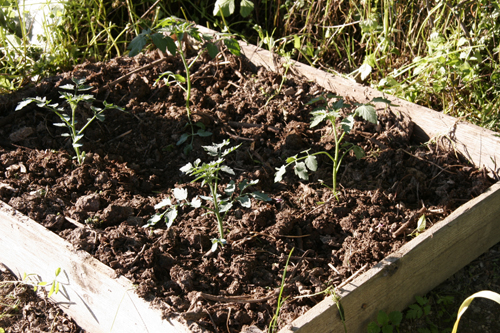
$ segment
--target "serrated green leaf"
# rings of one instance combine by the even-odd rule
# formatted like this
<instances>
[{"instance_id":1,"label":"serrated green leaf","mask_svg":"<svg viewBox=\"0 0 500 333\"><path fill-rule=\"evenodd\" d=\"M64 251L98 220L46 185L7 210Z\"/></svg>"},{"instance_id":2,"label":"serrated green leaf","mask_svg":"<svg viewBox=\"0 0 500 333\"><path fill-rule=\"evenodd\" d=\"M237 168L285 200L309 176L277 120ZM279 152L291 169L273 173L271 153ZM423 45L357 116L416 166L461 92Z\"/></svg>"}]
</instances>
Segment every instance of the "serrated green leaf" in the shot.
<instances>
[{"instance_id":1,"label":"serrated green leaf","mask_svg":"<svg viewBox=\"0 0 500 333\"><path fill-rule=\"evenodd\" d=\"M355 114L359 115L360 116L367 121L368 121L374 124L377 124L377 116L375 108L372 105L368 104L364 104L359 107L355 110Z\"/></svg>"},{"instance_id":2,"label":"serrated green leaf","mask_svg":"<svg viewBox=\"0 0 500 333\"><path fill-rule=\"evenodd\" d=\"M251 206L251 201L249 197L245 195L246 196L241 196L236 199L242 206L246 208L250 208Z\"/></svg>"},{"instance_id":3,"label":"serrated green leaf","mask_svg":"<svg viewBox=\"0 0 500 333\"><path fill-rule=\"evenodd\" d=\"M222 201L219 205L219 212L222 213L223 213L231 209L233 205L233 203L231 201L227 202L226 201Z\"/></svg>"},{"instance_id":4,"label":"serrated green leaf","mask_svg":"<svg viewBox=\"0 0 500 333\"><path fill-rule=\"evenodd\" d=\"M184 188L174 188L172 192L173 192L174 197L179 201L186 200L188 196L188 190Z\"/></svg>"},{"instance_id":5,"label":"serrated green leaf","mask_svg":"<svg viewBox=\"0 0 500 333\"><path fill-rule=\"evenodd\" d=\"M298 162L294 167L294 171L296 175L300 178L304 180L309 180L309 177L306 166L304 162Z\"/></svg>"},{"instance_id":6,"label":"serrated green leaf","mask_svg":"<svg viewBox=\"0 0 500 333\"><path fill-rule=\"evenodd\" d=\"M355 154L356 158L359 159L363 158L365 155L365 154L364 150L360 147L356 145L353 145L351 148Z\"/></svg>"},{"instance_id":7,"label":"serrated green leaf","mask_svg":"<svg viewBox=\"0 0 500 333\"><path fill-rule=\"evenodd\" d=\"M147 35L151 32L148 28L148 30L143 30L143 32L137 36L132 40L127 48L128 49L130 50L129 55L129 57L132 57L138 54L144 47L147 43L148 40Z\"/></svg>"},{"instance_id":8,"label":"serrated green leaf","mask_svg":"<svg viewBox=\"0 0 500 333\"><path fill-rule=\"evenodd\" d=\"M284 175L286 172L286 167L287 166L283 165L279 168L276 168L277 172L275 174L274 182L278 182L282 181L282 179Z\"/></svg>"},{"instance_id":9,"label":"serrated green leaf","mask_svg":"<svg viewBox=\"0 0 500 333\"><path fill-rule=\"evenodd\" d=\"M213 13L214 16L221 16L227 17L233 14L235 9L235 1L233 0L217 0L215 3Z\"/></svg>"},{"instance_id":10,"label":"serrated green leaf","mask_svg":"<svg viewBox=\"0 0 500 333\"><path fill-rule=\"evenodd\" d=\"M198 196L196 197L192 200L190 204L193 208L197 208L201 207L202 204L200 199Z\"/></svg>"},{"instance_id":11,"label":"serrated green leaf","mask_svg":"<svg viewBox=\"0 0 500 333\"><path fill-rule=\"evenodd\" d=\"M377 324L376 322L370 322L367 327L367 332L370 333L380 333L380 328Z\"/></svg>"},{"instance_id":12,"label":"serrated green leaf","mask_svg":"<svg viewBox=\"0 0 500 333\"><path fill-rule=\"evenodd\" d=\"M190 174L191 173L193 169L193 165L189 162L189 163L180 168L180 170L181 172Z\"/></svg>"},{"instance_id":13,"label":"serrated green leaf","mask_svg":"<svg viewBox=\"0 0 500 333\"><path fill-rule=\"evenodd\" d=\"M254 4L252 1L248 0L241 0L240 5L240 12L241 16L245 18L246 17L251 13L254 8Z\"/></svg>"},{"instance_id":14,"label":"serrated green leaf","mask_svg":"<svg viewBox=\"0 0 500 333\"><path fill-rule=\"evenodd\" d=\"M232 179L226 187L224 191L226 194L226 195L230 196L235 192L236 188L235 182Z\"/></svg>"},{"instance_id":15,"label":"serrated green leaf","mask_svg":"<svg viewBox=\"0 0 500 333\"><path fill-rule=\"evenodd\" d=\"M223 40L223 41L229 51L234 55L239 57L240 55L241 57L241 49L239 44L235 39L231 38L227 38Z\"/></svg>"},{"instance_id":16,"label":"serrated green leaf","mask_svg":"<svg viewBox=\"0 0 500 333\"><path fill-rule=\"evenodd\" d=\"M216 44L212 43L207 43L207 49L209 56L213 59L218 55L219 51L219 50Z\"/></svg>"},{"instance_id":17,"label":"serrated green leaf","mask_svg":"<svg viewBox=\"0 0 500 333\"><path fill-rule=\"evenodd\" d=\"M166 198L159 203L154 206L154 209L157 210L162 208L166 206L170 206L172 205L171 200L170 198Z\"/></svg>"},{"instance_id":18,"label":"serrated green leaf","mask_svg":"<svg viewBox=\"0 0 500 333\"><path fill-rule=\"evenodd\" d=\"M166 52L167 48L167 38L171 39L170 37L166 36L161 33L155 33L151 35L151 38L155 46L163 52Z\"/></svg>"},{"instance_id":19,"label":"serrated green leaf","mask_svg":"<svg viewBox=\"0 0 500 333\"><path fill-rule=\"evenodd\" d=\"M354 125L355 120L353 115L351 114L349 115L341 121L341 126L343 131L349 134Z\"/></svg>"},{"instance_id":20,"label":"serrated green leaf","mask_svg":"<svg viewBox=\"0 0 500 333\"><path fill-rule=\"evenodd\" d=\"M177 216L178 212L176 208L175 207L168 210L165 215L165 220L167 228L167 229L170 228L174 221Z\"/></svg>"},{"instance_id":21,"label":"serrated green leaf","mask_svg":"<svg viewBox=\"0 0 500 333\"><path fill-rule=\"evenodd\" d=\"M223 165L222 167L221 165L221 171L222 171L229 174L234 175L235 175L235 174L232 168L231 168L227 166Z\"/></svg>"},{"instance_id":22,"label":"serrated green leaf","mask_svg":"<svg viewBox=\"0 0 500 333\"><path fill-rule=\"evenodd\" d=\"M335 110L339 110L345 107L346 105L344 103L344 99L342 98L340 99L333 104L332 108Z\"/></svg>"},{"instance_id":23,"label":"serrated green leaf","mask_svg":"<svg viewBox=\"0 0 500 333\"><path fill-rule=\"evenodd\" d=\"M394 331L394 327L391 325L385 325L383 326L382 327L382 333L393 333Z\"/></svg>"},{"instance_id":24,"label":"serrated green leaf","mask_svg":"<svg viewBox=\"0 0 500 333\"><path fill-rule=\"evenodd\" d=\"M324 109L320 109L322 110L319 110L311 112L312 118L310 125L311 129L312 128L316 126L322 122L326 117L327 115L327 111Z\"/></svg>"},{"instance_id":25,"label":"serrated green leaf","mask_svg":"<svg viewBox=\"0 0 500 333\"><path fill-rule=\"evenodd\" d=\"M59 127L65 127L68 126L64 123L53 123L54 126Z\"/></svg>"},{"instance_id":26,"label":"serrated green leaf","mask_svg":"<svg viewBox=\"0 0 500 333\"><path fill-rule=\"evenodd\" d=\"M66 84L58 87L61 89L69 90L73 90L75 89L75 85L71 84Z\"/></svg>"},{"instance_id":27,"label":"serrated green leaf","mask_svg":"<svg viewBox=\"0 0 500 333\"><path fill-rule=\"evenodd\" d=\"M256 191L251 193L252 197L258 200L263 201L269 201L273 200L265 193Z\"/></svg>"},{"instance_id":28,"label":"serrated green leaf","mask_svg":"<svg viewBox=\"0 0 500 333\"><path fill-rule=\"evenodd\" d=\"M389 324L389 318L388 314L384 311L379 311L377 315L377 320L378 324L384 326Z\"/></svg>"},{"instance_id":29,"label":"serrated green leaf","mask_svg":"<svg viewBox=\"0 0 500 333\"><path fill-rule=\"evenodd\" d=\"M392 325L399 326L403 318L403 314L399 311L394 311L390 313L389 314L389 319Z\"/></svg>"},{"instance_id":30,"label":"serrated green leaf","mask_svg":"<svg viewBox=\"0 0 500 333\"><path fill-rule=\"evenodd\" d=\"M317 161L316 156L310 155L309 154L305 160L305 163L308 169L312 171L316 171L317 169Z\"/></svg>"}]
</instances>

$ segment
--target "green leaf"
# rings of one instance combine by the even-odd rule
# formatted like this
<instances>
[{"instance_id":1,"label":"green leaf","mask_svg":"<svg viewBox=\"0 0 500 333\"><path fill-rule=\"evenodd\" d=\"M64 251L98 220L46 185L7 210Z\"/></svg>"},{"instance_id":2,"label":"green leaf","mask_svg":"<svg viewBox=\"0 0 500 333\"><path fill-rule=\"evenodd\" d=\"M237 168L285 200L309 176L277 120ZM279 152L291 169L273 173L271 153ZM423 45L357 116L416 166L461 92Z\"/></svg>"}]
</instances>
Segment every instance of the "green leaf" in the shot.
<instances>
[{"instance_id":1,"label":"green leaf","mask_svg":"<svg viewBox=\"0 0 500 333\"><path fill-rule=\"evenodd\" d=\"M309 180L309 178L306 166L304 162L298 162L294 167L294 171L296 175L300 178L304 180Z\"/></svg>"},{"instance_id":2,"label":"green leaf","mask_svg":"<svg viewBox=\"0 0 500 333\"><path fill-rule=\"evenodd\" d=\"M191 135L187 133L183 133L179 139L176 144L178 146L182 144L187 141L187 140L190 136Z\"/></svg>"},{"instance_id":3,"label":"green leaf","mask_svg":"<svg viewBox=\"0 0 500 333\"><path fill-rule=\"evenodd\" d=\"M381 311L378 312L377 317L377 321L380 325L384 326L389 324L389 317L386 312L381 310Z\"/></svg>"},{"instance_id":4,"label":"green leaf","mask_svg":"<svg viewBox=\"0 0 500 333\"><path fill-rule=\"evenodd\" d=\"M316 126L320 123L326 118L327 114L327 113L326 109L320 109L310 113L313 117L311 121L310 126L311 128Z\"/></svg>"},{"instance_id":5,"label":"green leaf","mask_svg":"<svg viewBox=\"0 0 500 333\"><path fill-rule=\"evenodd\" d=\"M370 322L367 327L367 332L370 333L380 333L380 328L377 324L376 322Z\"/></svg>"},{"instance_id":6,"label":"green leaf","mask_svg":"<svg viewBox=\"0 0 500 333\"><path fill-rule=\"evenodd\" d=\"M218 55L219 51L219 50L216 44L212 43L207 43L207 49L209 56L213 59Z\"/></svg>"},{"instance_id":7,"label":"green leaf","mask_svg":"<svg viewBox=\"0 0 500 333\"><path fill-rule=\"evenodd\" d=\"M188 190L183 188L174 188L173 190L173 194L175 198L179 201L186 200L188 196Z\"/></svg>"},{"instance_id":8,"label":"green leaf","mask_svg":"<svg viewBox=\"0 0 500 333\"><path fill-rule=\"evenodd\" d=\"M341 121L341 126L344 132L349 133L351 133L350 132L354 125L355 120L353 115L351 114L349 115Z\"/></svg>"},{"instance_id":9,"label":"green leaf","mask_svg":"<svg viewBox=\"0 0 500 333\"><path fill-rule=\"evenodd\" d=\"M234 181L232 179L226 187L224 191L227 194L225 195L231 196L234 192L236 190L236 186Z\"/></svg>"},{"instance_id":10,"label":"green leaf","mask_svg":"<svg viewBox=\"0 0 500 333\"><path fill-rule=\"evenodd\" d=\"M368 121L374 124L377 124L377 116L375 108L372 105L368 104L363 104L355 110L355 113L367 121Z\"/></svg>"},{"instance_id":11,"label":"green leaf","mask_svg":"<svg viewBox=\"0 0 500 333\"><path fill-rule=\"evenodd\" d=\"M240 56L241 54L241 49L239 44L235 39L231 38L226 38L228 39L224 39L223 41L227 48L232 54L236 56Z\"/></svg>"},{"instance_id":12,"label":"green leaf","mask_svg":"<svg viewBox=\"0 0 500 333\"><path fill-rule=\"evenodd\" d=\"M394 329L392 325L386 325L382 326L382 333L393 333Z\"/></svg>"},{"instance_id":13,"label":"green leaf","mask_svg":"<svg viewBox=\"0 0 500 333\"><path fill-rule=\"evenodd\" d=\"M279 168L276 168L277 172L275 174L274 182L278 182L282 181L282 179L284 175L286 172L286 167L287 166L283 165Z\"/></svg>"},{"instance_id":14,"label":"green leaf","mask_svg":"<svg viewBox=\"0 0 500 333\"><path fill-rule=\"evenodd\" d=\"M308 168L312 171L316 171L317 169L317 162L316 157L312 155L308 155L306 159L305 158L305 163Z\"/></svg>"},{"instance_id":15,"label":"green leaf","mask_svg":"<svg viewBox=\"0 0 500 333\"><path fill-rule=\"evenodd\" d=\"M236 199L242 206L246 208L250 208L251 206L251 201L249 197L245 195L246 196L241 196Z\"/></svg>"},{"instance_id":16,"label":"green leaf","mask_svg":"<svg viewBox=\"0 0 500 333\"><path fill-rule=\"evenodd\" d=\"M26 99L18 103L17 108L16 106L15 111L21 110L23 108L27 105L35 101L34 99L29 98L27 99Z\"/></svg>"},{"instance_id":17,"label":"green leaf","mask_svg":"<svg viewBox=\"0 0 500 333\"><path fill-rule=\"evenodd\" d=\"M129 55L129 57L132 57L138 54L144 47L147 43L148 39L148 34L152 31L148 29L147 30L143 30L143 32L137 36L132 40L127 48L128 49L130 50Z\"/></svg>"},{"instance_id":18,"label":"green leaf","mask_svg":"<svg viewBox=\"0 0 500 333\"><path fill-rule=\"evenodd\" d=\"M48 294L49 299L50 298L54 292L55 290L55 283L52 283L50 290Z\"/></svg>"},{"instance_id":19,"label":"green leaf","mask_svg":"<svg viewBox=\"0 0 500 333\"><path fill-rule=\"evenodd\" d=\"M240 13L242 17L247 17L251 13L254 8L254 4L252 1L246 0L241 0L240 5Z\"/></svg>"},{"instance_id":20,"label":"green leaf","mask_svg":"<svg viewBox=\"0 0 500 333\"><path fill-rule=\"evenodd\" d=\"M361 78L362 81L366 80L367 77L371 74L372 70L372 66L371 66L366 62L362 64L362 65L358 70L360 74Z\"/></svg>"},{"instance_id":21,"label":"green leaf","mask_svg":"<svg viewBox=\"0 0 500 333\"><path fill-rule=\"evenodd\" d=\"M393 106L398 107L399 105L392 104L390 100L380 97L376 97L371 100L372 103L384 103L390 106Z\"/></svg>"},{"instance_id":22,"label":"green leaf","mask_svg":"<svg viewBox=\"0 0 500 333\"><path fill-rule=\"evenodd\" d=\"M151 217L143 227L144 228L155 226L154 225L161 220L164 214L164 213L160 214L156 214Z\"/></svg>"},{"instance_id":23,"label":"green leaf","mask_svg":"<svg viewBox=\"0 0 500 333\"><path fill-rule=\"evenodd\" d=\"M353 145L351 148L355 154L355 155L358 160L364 157L365 155L365 154L364 150L360 147L356 145Z\"/></svg>"},{"instance_id":24,"label":"green leaf","mask_svg":"<svg viewBox=\"0 0 500 333\"><path fill-rule=\"evenodd\" d=\"M154 206L154 209L157 210L162 208L166 206L170 206L172 205L171 200L170 198L166 198L159 203Z\"/></svg>"},{"instance_id":25,"label":"green leaf","mask_svg":"<svg viewBox=\"0 0 500 333\"><path fill-rule=\"evenodd\" d=\"M190 204L193 208L197 208L201 207L201 203L202 205L200 198L198 198L198 196L196 197L192 200Z\"/></svg>"},{"instance_id":26,"label":"green leaf","mask_svg":"<svg viewBox=\"0 0 500 333\"><path fill-rule=\"evenodd\" d=\"M55 274L56 277L60 274L61 270L61 268L60 267L56 269Z\"/></svg>"},{"instance_id":27,"label":"green leaf","mask_svg":"<svg viewBox=\"0 0 500 333\"><path fill-rule=\"evenodd\" d=\"M403 314L399 311L394 311L390 313L389 314L389 319L392 324L396 326L399 326L403 318Z\"/></svg>"},{"instance_id":28,"label":"green leaf","mask_svg":"<svg viewBox=\"0 0 500 333\"><path fill-rule=\"evenodd\" d=\"M257 200L264 201L269 201L273 200L265 193L256 191L251 193L251 196Z\"/></svg>"},{"instance_id":29,"label":"green leaf","mask_svg":"<svg viewBox=\"0 0 500 333\"><path fill-rule=\"evenodd\" d=\"M417 230L418 232L422 232L425 231L426 225L426 217L424 213L418 220L417 225Z\"/></svg>"},{"instance_id":30,"label":"green leaf","mask_svg":"<svg viewBox=\"0 0 500 333\"><path fill-rule=\"evenodd\" d=\"M235 7L235 1L233 0L218 0L215 2L213 14L215 16L221 16L221 14L225 17L227 17L234 13Z\"/></svg>"},{"instance_id":31,"label":"green leaf","mask_svg":"<svg viewBox=\"0 0 500 333\"><path fill-rule=\"evenodd\" d=\"M233 203L231 201L227 202L223 201L219 204L219 212L222 213L227 211L232 208Z\"/></svg>"},{"instance_id":32,"label":"green leaf","mask_svg":"<svg viewBox=\"0 0 500 333\"><path fill-rule=\"evenodd\" d=\"M231 168L227 166L223 165L222 167L221 165L221 171L222 171L229 174L235 175L235 174L232 168Z\"/></svg>"},{"instance_id":33,"label":"green leaf","mask_svg":"<svg viewBox=\"0 0 500 333\"><path fill-rule=\"evenodd\" d=\"M177 216L178 212L176 208L175 207L168 210L165 215L165 220L167 227L167 229L170 228L174 221Z\"/></svg>"},{"instance_id":34,"label":"green leaf","mask_svg":"<svg viewBox=\"0 0 500 333\"><path fill-rule=\"evenodd\" d=\"M199 129L196 133L198 136L203 137L207 137L212 135L212 132L207 131L203 129Z\"/></svg>"},{"instance_id":35,"label":"green leaf","mask_svg":"<svg viewBox=\"0 0 500 333\"><path fill-rule=\"evenodd\" d=\"M174 52L176 51L175 42L169 37L161 33L155 33L151 35L151 38L155 46L163 52L166 52L168 44L167 40L169 40L173 43L174 47ZM175 53L172 54L175 56Z\"/></svg>"},{"instance_id":36,"label":"green leaf","mask_svg":"<svg viewBox=\"0 0 500 333\"><path fill-rule=\"evenodd\" d=\"M409 306L409 309L406 314L406 318L409 319L417 319L422 317L423 313L423 311L421 307L417 304L413 304Z\"/></svg>"}]
</instances>

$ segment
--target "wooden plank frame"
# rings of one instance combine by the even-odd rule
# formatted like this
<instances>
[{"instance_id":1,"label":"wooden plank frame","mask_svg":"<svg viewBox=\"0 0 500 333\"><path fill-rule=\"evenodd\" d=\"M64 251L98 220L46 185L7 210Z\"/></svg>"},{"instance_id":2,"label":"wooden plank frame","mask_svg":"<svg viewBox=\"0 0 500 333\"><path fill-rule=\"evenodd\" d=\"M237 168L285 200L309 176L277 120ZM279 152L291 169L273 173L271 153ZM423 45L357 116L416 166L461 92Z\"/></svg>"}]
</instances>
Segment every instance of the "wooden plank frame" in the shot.
<instances>
[{"instance_id":1,"label":"wooden plank frame","mask_svg":"<svg viewBox=\"0 0 500 333\"><path fill-rule=\"evenodd\" d=\"M58 304L86 330L93 333L118 332L190 332L189 324L161 318L161 312L151 308L151 304L135 295L132 283L124 277L116 277L114 271L82 251L76 249L69 243L4 203L0 201L0 261L20 276L24 273L36 273L42 281L52 282L56 268L61 268L62 272L57 279L62 285L61 292L53 297ZM495 244L500 241L500 183L496 183L485 193L462 206L449 216L357 278L337 292L344 310L348 332L364 332L369 321L375 320L378 310L401 310L413 302L414 296L426 293ZM495 162L500 160L500 139L492 132L431 110L387 95L394 104L401 105L393 110L408 115L416 125L416 133L422 141L441 137L477 166L486 168L493 175L497 176L499 169ZM281 330L280 333L301 332L345 332L337 308L330 296ZM372 89L296 62L292 69L324 87L340 95L351 97L361 102L366 102L383 94ZM269 52L251 45L240 43L244 55L256 66L262 66L275 71L281 60ZM215 33L205 28L198 27L203 33Z\"/></svg>"}]
</instances>

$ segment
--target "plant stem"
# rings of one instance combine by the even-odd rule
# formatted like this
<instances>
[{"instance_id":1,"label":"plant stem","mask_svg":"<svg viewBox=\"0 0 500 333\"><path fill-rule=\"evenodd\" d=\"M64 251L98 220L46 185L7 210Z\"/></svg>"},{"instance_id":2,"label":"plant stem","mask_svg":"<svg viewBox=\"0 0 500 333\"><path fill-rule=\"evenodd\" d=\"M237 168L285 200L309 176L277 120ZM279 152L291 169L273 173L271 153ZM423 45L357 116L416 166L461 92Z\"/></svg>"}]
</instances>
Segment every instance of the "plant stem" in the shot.
<instances>
[{"instance_id":1,"label":"plant stem","mask_svg":"<svg viewBox=\"0 0 500 333\"><path fill-rule=\"evenodd\" d=\"M215 180L214 184L209 185L213 199L214 205L214 210L213 210L215 214L217 219L218 225L219 234L221 239L224 239L223 220L223 219L220 214L219 210L219 206L217 198L217 181Z\"/></svg>"}]
</instances>

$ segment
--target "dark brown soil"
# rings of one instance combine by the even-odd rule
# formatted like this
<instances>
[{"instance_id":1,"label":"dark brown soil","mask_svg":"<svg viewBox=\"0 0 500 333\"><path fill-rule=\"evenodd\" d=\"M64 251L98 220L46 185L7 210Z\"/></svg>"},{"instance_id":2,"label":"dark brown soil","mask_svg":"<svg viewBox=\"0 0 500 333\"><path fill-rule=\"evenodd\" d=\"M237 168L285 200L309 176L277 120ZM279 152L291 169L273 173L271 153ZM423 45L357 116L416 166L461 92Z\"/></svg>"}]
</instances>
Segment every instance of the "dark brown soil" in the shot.
<instances>
[{"instance_id":1,"label":"dark brown soil","mask_svg":"<svg viewBox=\"0 0 500 333\"><path fill-rule=\"evenodd\" d=\"M4 328L6 333L35 333L52 332L85 333L82 329L58 307L53 304L47 297L47 293L40 287L36 293L30 283L37 283L36 278L27 277L25 281L18 281L14 275L0 262L0 329Z\"/></svg>"},{"instance_id":2,"label":"dark brown soil","mask_svg":"<svg viewBox=\"0 0 500 333\"><path fill-rule=\"evenodd\" d=\"M319 180L331 185L331 162L327 159L319 158L319 167L308 182L301 182L290 170L282 183L273 183L274 171L289 157L309 148L313 152L333 149L333 139L327 126L309 127L311 106L304 104L323 91L321 87L289 74L281 92L266 105L266 101L277 89L282 79L281 75L251 68L243 59L226 55L223 63L205 59L197 60L192 69L194 84L191 100L194 120L202 122L213 136L195 138L193 151L186 156L176 142L187 130L184 94L180 87L154 83L161 72L182 70L178 61L170 58L158 65L133 75L116 84L109 84L121 76L156 60L155 55L119 58L106 63L87 63L15 95L0 97L0 198L132 280L140 294L163 308L166 316L182 316L196 321L193 328L238 332L246 325L255 325L262 329L268 325L276 309L277 299L275 291L280 285L287 256L293 250L285 291L288 299L281 311L280 323L288 323L318 303L325 296L294 297L316 293L337 285L367 264L369 268L410 239L409 235L416 227L416 217L426 214L428 226L442 219L459 206L486 190L493 182L483 171L474 168L454 152L432 144L426 145L413 141L411 120L383 108L378 109L379 126L359 121L345 140L360 145L368 155L359 161L352 154L345 157L339 173L339 201ZM160 222L153 230L142 227L155 212L154 205L170 195L174 187L188 187L190 197L209 194L206 189L178 170L198 158L207 162L211 160L202 147L230 138L232 145L243 143L225 162L236 171L236 177L222 176L221 185L233 180L260 179L254 190L265 191L273 200L269 202L254 202L251 209L239 207L228 214L225 225L229 245L212 255L207 255L213 238L218 236L216 220L201 209L181 208L178 218L169 230ZM106 101L124 107L128 113L113 110L107 113L105 123L94 122L86 131L83 141L87 157L83 166L75 163L70 142L60 135L64 130L51 124L59 121L53 113L32 105L16 113L14 109L23 97L45 96L54 102L58 100L60 86L71 82L72 77L87 78L98 101ZM80 117L84 119L89 116L87 107L82 105ZM414 222L400 231L401 226L410 219ZM241 297L240 303L227 297ZM248 297L262 301L248 303Z\"/></svg>"}]
</instances>

